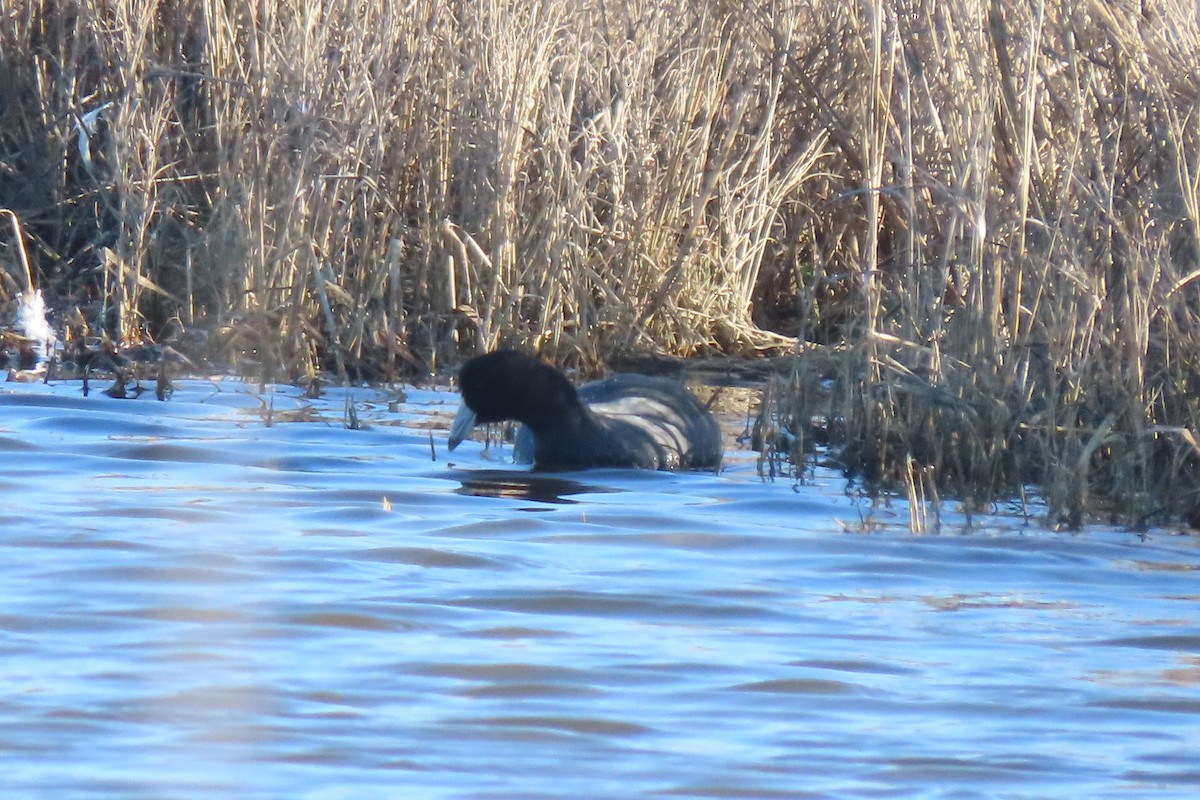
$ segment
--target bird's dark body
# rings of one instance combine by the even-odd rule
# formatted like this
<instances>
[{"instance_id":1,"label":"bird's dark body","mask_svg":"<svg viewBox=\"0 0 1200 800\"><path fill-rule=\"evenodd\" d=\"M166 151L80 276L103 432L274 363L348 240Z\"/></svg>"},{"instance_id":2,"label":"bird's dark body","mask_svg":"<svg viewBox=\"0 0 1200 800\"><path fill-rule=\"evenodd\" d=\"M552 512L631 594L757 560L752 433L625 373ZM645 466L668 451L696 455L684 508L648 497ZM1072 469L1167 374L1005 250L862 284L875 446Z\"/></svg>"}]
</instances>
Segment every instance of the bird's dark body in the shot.
<instances>
[{"instance_id":1,"label":"bird's dark body","mask_svg":"<svg viewBox=\"0 0 1200 800\"><path fill-rule=\"evenodd\" d=\"M717 468L721 457L720 431L711 414L683 385L669 379L622 373L575 389L560 372L532 357L513 351L499 351L471 360L460 370L459 382L464 404L474 412L477 423L517 420L525 426L514 448L516 460L530 462L540 469L554 470L593 467L632 467L656 469L696 469Z\"/></svg>"}]
</instances>

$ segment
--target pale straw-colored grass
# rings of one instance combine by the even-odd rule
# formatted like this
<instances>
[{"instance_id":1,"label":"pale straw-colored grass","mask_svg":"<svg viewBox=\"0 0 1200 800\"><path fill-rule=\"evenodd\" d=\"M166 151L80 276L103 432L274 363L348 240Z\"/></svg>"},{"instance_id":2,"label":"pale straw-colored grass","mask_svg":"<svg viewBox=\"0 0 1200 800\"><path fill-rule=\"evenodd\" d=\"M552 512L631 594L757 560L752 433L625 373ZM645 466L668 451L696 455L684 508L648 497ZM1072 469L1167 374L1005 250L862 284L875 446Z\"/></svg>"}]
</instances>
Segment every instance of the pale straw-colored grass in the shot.
<instances>
[{"instance_id":1,"label":"pale straw-colored grass","mask_svg":"<svg viewBox=\"0 0 1200 800\"><path fill-rule=\"evenodd\" d=\"M585 367L630 349L684 354L798 352L784 423L803 427L813 393L794 388L836 378L817 403L853 469L928 497L945 489L979 507L1028 483L1041 484L1056 517L1075 525L1098 498L1129 520L1200 510L1196 363L1200 357L1200 40L1193 2L1003 0L865 2L593 0L231 3L191 0L172 4L28 1L2 12L4 126L0 130L0 204L20 214L34 266L64 299L95 280L127 341L171 318L216 329L227 350L252 354L266 379L326 369L382 380L505 344ZM107 127L89 138L93 156L82 164L79 129L99 107Z\"/></svg>"}]
</instances>

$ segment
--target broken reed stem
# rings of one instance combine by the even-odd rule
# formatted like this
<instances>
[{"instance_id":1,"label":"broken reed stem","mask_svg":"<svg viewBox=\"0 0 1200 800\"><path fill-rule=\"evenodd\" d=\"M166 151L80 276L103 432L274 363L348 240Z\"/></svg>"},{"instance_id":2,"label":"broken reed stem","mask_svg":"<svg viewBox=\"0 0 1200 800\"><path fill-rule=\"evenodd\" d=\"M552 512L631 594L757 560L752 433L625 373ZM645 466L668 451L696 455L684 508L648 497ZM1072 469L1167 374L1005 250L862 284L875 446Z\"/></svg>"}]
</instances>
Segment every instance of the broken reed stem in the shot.
<instances>
[{"instance_id":1,"label":"broken reed stem","mask_svg":"<svg viewBox=\"0 0 1200 800\"><path fill-rule=\"evenodd\" d=\"M33 275L24 240L24 235L18 215L12 210L8 208L0 208L0 214L4 214L9 218L13 231L13 240L19 256L25 279L25 287L28 294L32 296L34 289Z\"/></svg>"}]
</instances>

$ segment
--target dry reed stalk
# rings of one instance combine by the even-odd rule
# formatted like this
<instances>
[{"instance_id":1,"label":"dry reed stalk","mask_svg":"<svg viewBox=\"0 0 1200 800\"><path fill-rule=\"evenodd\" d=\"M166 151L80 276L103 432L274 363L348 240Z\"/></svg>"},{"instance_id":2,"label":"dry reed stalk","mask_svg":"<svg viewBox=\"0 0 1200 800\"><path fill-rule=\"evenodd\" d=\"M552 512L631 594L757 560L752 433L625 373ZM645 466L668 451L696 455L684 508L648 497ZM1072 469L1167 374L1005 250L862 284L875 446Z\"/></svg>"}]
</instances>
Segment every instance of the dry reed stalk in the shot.
<instances>
[{"instance_id":1,"label":"dry reed stalk","mask_svg":"<svg viewBox=\"0 0 1200 800\"><path fill-rule=\"evenodd\" d=\"M12 243L18 254L25 280L24 291L31 295L34 291L34 282L25 242L25 238L19 218L15 212L7 208L0 208L0 213L8 218L12 229Z\"/></svg>"}]
</instances>

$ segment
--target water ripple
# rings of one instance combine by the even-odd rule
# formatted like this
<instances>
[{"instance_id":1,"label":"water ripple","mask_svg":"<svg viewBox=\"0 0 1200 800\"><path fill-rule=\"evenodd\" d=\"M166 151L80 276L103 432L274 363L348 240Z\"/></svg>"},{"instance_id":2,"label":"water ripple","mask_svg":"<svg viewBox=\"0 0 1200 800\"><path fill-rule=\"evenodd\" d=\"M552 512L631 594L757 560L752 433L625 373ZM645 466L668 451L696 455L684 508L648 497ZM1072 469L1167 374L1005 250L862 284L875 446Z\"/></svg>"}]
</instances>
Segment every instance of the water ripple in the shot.
<instances>
[{"instance_id":1,"label":"water ripple","mask_svg":"<svg viewBox=\"0 0 1200 800\"><path fill-rule=\"evenodd\" d=\"M1140 536L1104 527L1065 536L1015 516L961 518L943 509L943 536L910 537L903 502L873 505L845 493L841 477L818 469L802 487L762 482L752 454L732 450L720 475L595 471L540 475L506 464L511 452L466 443L447 461L443 433L458 399L448 392L414 388L393 412L384 393L350 388L312 402L288 386L262 398L251 385L181 381L171 402L80 397L78 384L0 386L0 451L8 456L0 521L0 758L5 798L307 798L946 797L1194 797L1200 776L1193 765L1200 732L1200 538L1153 531ZM343 425L348 392L368 430Z\"/></svg>"}]
</instances>

